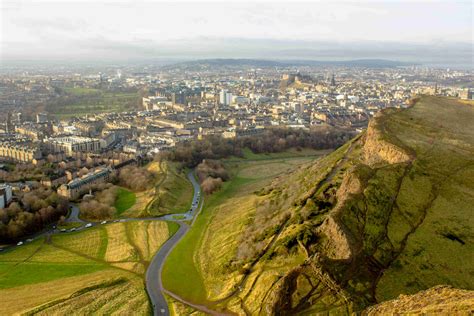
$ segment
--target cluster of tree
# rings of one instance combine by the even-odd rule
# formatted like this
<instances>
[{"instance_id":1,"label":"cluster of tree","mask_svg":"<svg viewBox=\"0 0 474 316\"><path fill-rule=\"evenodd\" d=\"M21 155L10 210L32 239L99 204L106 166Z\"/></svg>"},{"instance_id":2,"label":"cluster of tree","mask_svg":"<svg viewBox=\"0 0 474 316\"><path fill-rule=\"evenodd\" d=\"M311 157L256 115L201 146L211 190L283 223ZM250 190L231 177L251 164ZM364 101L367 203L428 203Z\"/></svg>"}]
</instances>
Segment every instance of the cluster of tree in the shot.
<instances>
[{"instance_id":1,"label":"cluster of tree","mask_svg":"<svg viewBox=\"0 0 474 316\"><path fill-rule=\"evenodd\" d=\"M7 164L5 170L0 170L0 181L5 182L11 182L39 180L43 177L44 171L48 169L45 167L40 168L30 163L31 164L19 164L13 165Z\"/></svg>"},{"instance_id":2,"label":"cluster of tree","mask_svg":"<svg viewBox=\"0 0 474 316\"><path fill-rule=\"evenodd\" d=\"M195 140L185 143L178 143L174 150L167 152L161 154L161 157L174 161L180 162L186 167L195 167L205 159L219 159L231 156L242 156L245 148L251 149L254 153L268 153L281 152L293 148L300 148L323 149L337 148L354 136L353 132L334 128L328 128L324 129L318 128L308 130L285 128L269 128L259 135L243 137L234 139L226 139L216 135L210 135L205 137L201 140Z\"/></svg>"},{"instance_id":3,"label":"cluster of tree","mask_svg":"<svg viewBox=\"0 0 474 316\"><path fill-rule=\"evenodd\" d=\"M203 182L206 178L210 177L215 178L220 178L224 181L227 181L229 179L229 175L222 162L217 160L206 159L196 167L196 172L197 176L200 182Z\"/></svg>"},{"instance_id":4,"label":"cluster of tree","mask_svg":"<svg viewBox=\"0 0 474 316\"><path fill-rule=\"evenodd\" d=\"M117 196L117 187L110 184L106 184L99 187L95 188L102 191L95 192L95 197L91 199L87 199L82 201L79 206L81 212L81 216L88 219L93 220L97 220L108 219L112 218L116 211L114 206Z\"/></svg>"},{"instance_id":5,"label":"cluster of tree","mask_svg":"<svg viewBox=\"0 0 474 316\"><path fill-rule=\"evenodd\" d=\"M53 190L42 188L26 193L22 194L18 196L18 202L13 202L6 208L0 210L0 240L7 242L15 241L25 235L34 233L44 228L44 226L54 222L67 213L68 205L68 201L57 195Z\"/></svg>"},{"instance_id":6,"label":"cluster of tree","mask_svg":"<svg viewBox=\"0 0 474 316\"><path fill-rule=\"evenodd\" d=\"M196 167L196 172L197 176L201 185L202 189L206 194L210 194L220 189L222 185L223 181L227 181L229 179L229 175L222 162L216 160L212 160L206 159Z\"/></svg>"},{"instance_id":7,"label":"cluster of tree","mask_svg":"<svg viewBox=\"0 0 474 316\"><path fill-rule=\"evenodd\" d=\"M151 186L153 181L153 177L152 173L145 169L135 166L127 166L122 168L118 174L118 178L120 185L128 188L134 191L141 191L145 190Z\"/></svg>"}]
</instances>

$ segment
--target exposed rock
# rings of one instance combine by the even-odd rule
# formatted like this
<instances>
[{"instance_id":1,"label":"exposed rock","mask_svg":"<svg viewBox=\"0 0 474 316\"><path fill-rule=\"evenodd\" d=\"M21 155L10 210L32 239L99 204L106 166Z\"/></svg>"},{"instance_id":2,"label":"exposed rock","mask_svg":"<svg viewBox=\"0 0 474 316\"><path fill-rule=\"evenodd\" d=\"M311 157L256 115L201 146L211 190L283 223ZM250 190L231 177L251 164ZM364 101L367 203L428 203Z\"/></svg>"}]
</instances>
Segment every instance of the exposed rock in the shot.
<instances>
[{"instance_id":1,"label":"exposed rock","mask_svg":"<svg viewBox=\"0 0 474 316\"><path fill-rule=\"evenodd\" d=\"M386 163L390 164L406 162L410 161L412 158L410 154L405 150L384 138L388 136L381 131L381 120L382 116L379 115L370 121L366 134L366 138L364 146L364 157L365 161L370 167L382 163Z\"/></svg>"},{"instance_id":2,"label":"exposed rock","mask_svg":"<svg viewBox=\"0 0 474 316\"><path fill-rule=\"evenodd\" d=\"M440 285L424 291L421 291L413 295L401 295L396 299L384 302L370 307L363 311L362 315L399 315L403 314L418 315L422 314L441 315L472 315L474 312L474 291L456 289L450 286Z\"/></svg>"}]
</instances>

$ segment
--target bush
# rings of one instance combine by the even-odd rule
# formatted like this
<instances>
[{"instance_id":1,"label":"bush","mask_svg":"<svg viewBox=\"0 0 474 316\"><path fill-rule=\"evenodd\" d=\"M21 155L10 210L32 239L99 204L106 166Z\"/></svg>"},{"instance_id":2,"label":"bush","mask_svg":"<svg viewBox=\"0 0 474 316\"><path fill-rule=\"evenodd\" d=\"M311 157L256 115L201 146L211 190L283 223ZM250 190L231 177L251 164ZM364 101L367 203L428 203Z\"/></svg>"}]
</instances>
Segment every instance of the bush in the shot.
<instances>
[{"instance_id":1,"label":"bush","mask_svg":"<svg viewBox=\"0 0 474 316\"><path fill-rule=\"evenodd\" d=\"M128 166L121 169L118 176L120 185L128 188L134 191L142 191L147 189L151 186L153 181L153 177L151 173L147 170L143 168L140 168L136 166Z\"/></svg>"},{"instance_id":2,"label":"bush","mask_svg":"<svg viewBox=\"0 0 474 316\"><path fill-rule=\"evenodd\" d=\"M217 178L207 177L202 183L201 185L202 189L206 194L210 194L216 191L222 187L222 184L223 182L221 178Z\"/></svg>"}]
</instances>

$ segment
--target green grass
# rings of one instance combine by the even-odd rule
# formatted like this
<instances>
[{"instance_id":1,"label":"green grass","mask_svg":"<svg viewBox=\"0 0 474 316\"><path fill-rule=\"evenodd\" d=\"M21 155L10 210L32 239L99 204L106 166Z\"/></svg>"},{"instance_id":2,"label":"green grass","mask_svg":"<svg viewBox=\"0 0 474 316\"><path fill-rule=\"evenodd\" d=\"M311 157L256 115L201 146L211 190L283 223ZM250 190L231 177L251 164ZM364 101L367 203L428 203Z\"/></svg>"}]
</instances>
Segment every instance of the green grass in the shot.
<instances>
[{"instance_id":1,"label":"green grass","mask_svg":"<svg viewBox=\"0 0 474 316\"><path fill-rule=\"evenodd\" d=\"M81 116L92 113L115 112L120 112L130 110L136 108L139 98L138 93L128 92L116 92L97 89L85 88L65 88L64 91L72 97L70 102L62 105L56 104L49 104L46 111L60 118L68 118L74 116Z\"/></svg>"},{"instance_id":2,"label":"green grass","mask_svg":"<svg viewBox=\"0 0 474 316\"><path fill-rule=\"evenodd\" d=\"M3 269L7 265L8 272L0 274L0 289L10 288L30 284L34 284L69 277L96 272L107 268L107 265L97 263L92 261L88 263L79 264L75 263L69 264L63 262L57 263L34 263L30 262L22 263L12 268L7 264L0 262L0 269Z\"/></svg>"},{"instance_id":3,"label":"green grass","mask_svg":"<svg viewBox=\"0 0 474 316\"><path fill-rule=\"evenodd\" d=\"M102 92L98 89L90 88L72 87L66 87L68 88L64 88L64 90L66 93L78 96L88 95L99 94Z\"/></svg>"},{"instance_id":4,"label":"green grass","mask_svg":"<svg viewBox=\"0 0 474 316\"><path fill-rule=\"evenodd\" d=\"M114 205L117 210L118 215L120 215L134 205L136 201L136 197L135 193L121 187L120 186L117 190L117 197Z\"/></svg>"},{"instance_id":5,"label":"green grass","mask_svg":"<svg viewBox=\"0 0 474 316\"><path fill-rule=\"evenodd\" d=\"M152 215L157 215L179 213L184 213L188 211L191 205L193 193L193 189L192 185L184 172L179 172L176 167L176 164L168 162L165 165L166 176L163 182L159 182L159 186L157 188L157 195L149 208L149 212Z\"/></svg>"},{"instance_id":6,"label":"green grass","mask_svg":"<svg viewBox=\"0 0 474 316\"><path fill-rule=\"evenodd\" d=\"M327 154L333 150L317 150L306 148L300 149L302 150L290 149L284 152L270 153L258 154L253 152L248 148L243 148L243 158L239 157L234 157L223 160L229 162L233 161L252 160L258 161L263 160L271 160L280 158L313 157L323 156Z\"/></svg>"},{"instance_id":7,"label":"green grass","mask_svg":"<svg viewBox=\"0 0 474 316\"><path fill-rule=\"evenodd\" d=\"M47 238L38 239L30 243L0 252L0 296L5 303L0 306L0 314L5 315L23 313L31 309L43 310L45 314L62 314L70 312L81 314L110 314L116 312L120 314L136 313L141 315L150 314L150 306L144 285L144 274L151 259L162 245L169 237L169 233L174 233L178 228L178 224L159 221L136 221L105 224L72 233L59 233ZM103 282L111 282L110 287L102 289ZM114 285L115 280L122 280ZM90 304L92 299L95 304Z\"/></svg>"},{"instance_id":8,"label":"green grass","mask_svg":"<svg viewBox=\"0 0 474 316\"><path fill-rule=\"evenodd\" d=\"M77 228L84 225L83 223L77 222L66 222L62 224L57 226L59 230L60 229L66 229Z\"/></svg>"},{"instance_id":9,"label":"green grass","mask_svg":"<svg viewBox=\"0 0 474 316\"><path fill-rule=\"evenodd\" d=\"M163 283L166 289L171 291L190 301L202 304L212 305L212 302L207 301L208 294L200 271L200 263L196 261L196 253L202 249L203 235L215 216L220 206L230 199L237 196L244 196L253 192L262 182L271 179L277 174L287 169L292 167L292 160L301 159L301 156L283 158L279 155L275 157L264 157L260 155L255 155L252 160L244 159L231 159L225 161L227 170L233 175L230 181L224 183L222 189L205 198L204 208L189 231L177 245L167 259L163 271ZM273 168L268 166L268 159L275 160L270 165L274 163ZM300 165L303 161L309 161L315 157L312 157L299 161ZM251 172L242 172L247 168L251 169ZM256 177L253 168L259 170ZM228 249L223 249L221 251L227 253ZM192 284L192 286L186 286L186 284ZM244 176L240 176L241 172Z\"/></svg>"},{"instance_id":10,"label":"green grass","mask_svg":"<svg viewBox=\"0 0 474 316\"><path fill-rule=\"evenodd\" d=\"M169 234L170 238L171 237L179 230L179 224L178 224L174 222L169 222L169 221L167 222Z\"/></svg>"},{"instance_id":11,"label":"green grass","mask_svg":"<svg viewBox=\"0 0 474 316\"><path fill-rule=\"evenodd\" d=\"M234 179L224 184L222 189L215 194L206 199L205 205L202 211L192 227L188 232L176 246L168 257L163 269L163 283L165 288L174 293L181 295L192 302L201 303L206 302L206 291L200 274L193 259L193 254L199 247L201 236L212 217L214 207L224 201L238 189L238 187L248 182L250 180L238 178ZM192 284L192 286L185 286L188 284Z\"/></svg>"}]
</instances>

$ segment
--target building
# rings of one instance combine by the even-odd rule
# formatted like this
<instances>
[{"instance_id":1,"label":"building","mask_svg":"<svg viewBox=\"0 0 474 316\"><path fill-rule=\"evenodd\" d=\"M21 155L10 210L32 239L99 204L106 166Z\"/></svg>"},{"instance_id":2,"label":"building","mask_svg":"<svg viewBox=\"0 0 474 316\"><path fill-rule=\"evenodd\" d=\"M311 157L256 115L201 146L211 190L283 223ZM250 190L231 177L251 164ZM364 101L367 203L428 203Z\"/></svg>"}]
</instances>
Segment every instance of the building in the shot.
<instances>
[{"instance_id":1,"label":"building","mask_svg":"<svg viewBox=\"0 0 474 316\"><path fill-rule=\"evenodd\" d=\"M63 152L67 155L71 155L76 152L98 152L101 148L99 139L93 138L74 136L67 136L69 137L50 138L45 140L46 147L53 153Z\"/></svg>"},{"instance_id":2,"label":"building","mask_svg":"<svg viewBox=\"0 0 474 316\"><path fill-rule=\"evenodd\" d=\"M68 179L67 175L64 171L54 174L50 175L41 179L41 185L51 188L52 187L56 187L62 184L63 184L67 183Z\"/></svg>"},{"instance_id":3,"label":"building","mask_svg":"<svg viewBox=\"0 0 474 316\"><path fill-rule=\"evenodd\" d=\"M239 129L233 128L223 132L222 135L223 138L236 138L250 136L254 136L263 133L265 129L262 127L256 127L254 128L249 128Z\"/></svg>"},{"instance_id":4,"label":"building","mask_svg":"<svg viewBox=\"0 0 474 316\"><path fill-rule=\"evenodd\" d=\"M8 206L12 199L12 188L10 185L6 184L1 184L0 187L0 208L4 208Z\"/></svg>"},{"instance_id":5,"label":"building","mask_svg":"<svg viewBox=\"0 0 474 316\"><path fill-rule=\"evenodd\" d=\"M48 122L48 118L47 113L39 113L36 115L36 119L37 123L44 123Z\"/></svg>"},{"instance_id":6,"label":"building","mask_svg":"<svg viewBox=\"0 0 474 316\"><path fill-rule=\"evenodd\" d=\"M474 93L469 89L465 89L463 90L459 93L459 97L462 99L469 100L473 99Z\"/></svg>"},{"instance_id":7,"label":"building","mask_svg":"<svg viewBox=\"0 0 474 316\"><path fill-rule=\"evenodd\" d=\"M231 93L224 89L225 90L221 90L219 97L219 100L220 104L228 106L229 105L232 103L232 93Z\"/></svg>"},{"instance_id":8,"label":"building","mask_svg":"<svg viewBox=\"0 0 474 316\"><path fill-rule=\"evenodd\" d=\"M148 111L163 109L165 109L172 106L173 105L172 101L169 101L166 97L162 96L151 96L149 97L143 97L142 100L143 107Z\"/></svg>"},{"instance_id":9,"label":"building","mask_svg":"<svg viewBox=\"0 0 474 316\"><path fill-rule=\"evenodd\" d=\"M22 143L8 142L0 143L0 159L9 161L27 163L31 163L35 160L41 159L42 157L41 151L36 146L32 146L28 144Z\"/></svg>"},{"instance_id":10,"label":"building","mask_svg":"<svg viewBox=\"0 0 474 316\"><path fill-rule=\"evenodd\" d=\"M61 185L57 191L58 195L62 196L71 200L74 200L78 198L83 194L88 192L90 190L96 185L108 182L113 171L108 167L102 167L104 168L97 169L79 178L73 180L66 184Z\"/></svg>"},{"instance_id":11,"label":"building","mask_svg":"<svg viewBox=\"0 0 474 316\"><path fill-rule=\"evenodd\" d=\"M185 105L186 103L186 94L183 92L179 92L175 93L175 92L171 94L171 100L173 104L178 104Z\"/></svg>"}]
</instances>

